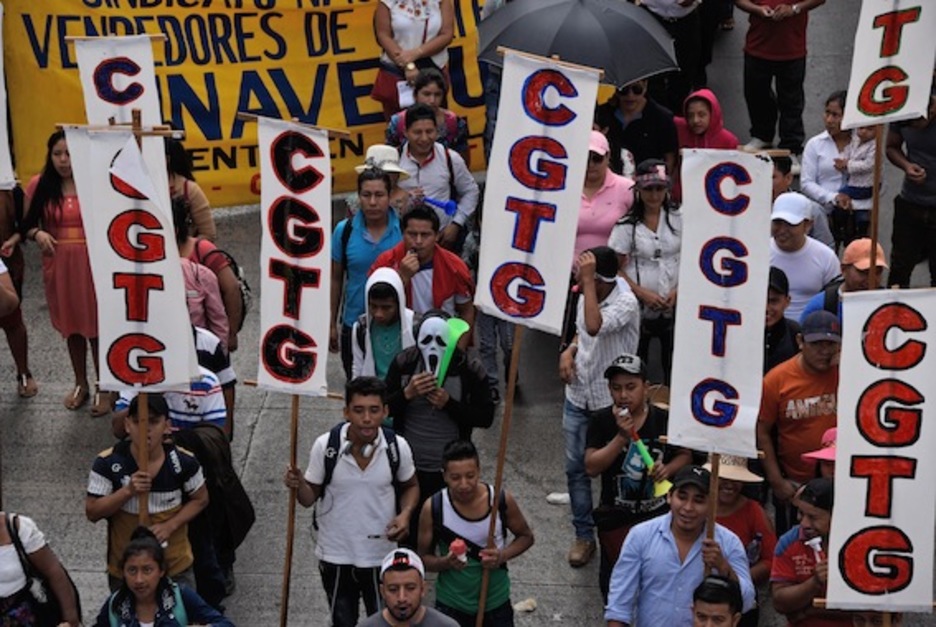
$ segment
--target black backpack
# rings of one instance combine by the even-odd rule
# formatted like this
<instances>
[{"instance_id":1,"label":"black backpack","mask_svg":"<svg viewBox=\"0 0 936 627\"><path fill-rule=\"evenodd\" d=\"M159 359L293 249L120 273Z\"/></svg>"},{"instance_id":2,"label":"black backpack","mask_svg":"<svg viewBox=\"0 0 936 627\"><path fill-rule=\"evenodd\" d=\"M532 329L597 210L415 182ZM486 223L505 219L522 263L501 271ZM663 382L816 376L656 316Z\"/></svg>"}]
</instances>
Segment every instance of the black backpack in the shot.
<instances>
[{"instance_id":1,"label":"black backpack","mask_svg":"<svg viewBox=\"0 0 936 627\"><path fill-rule=\"evenodd\" d=\"M240 332L251 308L253 299L251 290L242 267L236 261L233 256L223 249L217 248L207 252L203 257L199 245L202 240L199 238L195 246L196 261L201 264L207 266L206 260L210 259L214 255L220 255L226 259L238 282L241 297L242 315L241 320L236 332Z\"/></svg>"},{"instance_id":2,"label":"black backpack","mask_svg":"<svg viewBox=\"0 0 936 627\"><path fill-rule=\"evenodd\" d=\"M330 431L325 453L324 470L325 471L318 500L323 500L328 485L331 481L339 458L342 453L340 449L341 433L342 427L347 423L341 422L333 427ZM397 473L400 466L400 453L396 435L392 428L380 425L387 445L387 456L393 484L399 494L400 484L397 479ZM313 509L313 528L318 530L316 510Z\"/></svg>"}]
</instances>

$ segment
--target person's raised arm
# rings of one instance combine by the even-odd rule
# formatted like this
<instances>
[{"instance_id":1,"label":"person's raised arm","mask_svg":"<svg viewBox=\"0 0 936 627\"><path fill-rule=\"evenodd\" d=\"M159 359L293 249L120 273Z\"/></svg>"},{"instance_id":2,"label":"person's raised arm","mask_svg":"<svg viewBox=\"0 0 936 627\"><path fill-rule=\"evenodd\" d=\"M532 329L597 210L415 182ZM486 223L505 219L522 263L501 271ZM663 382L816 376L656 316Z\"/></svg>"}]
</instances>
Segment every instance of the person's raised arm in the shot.
<instances>
[{"instance_id":1,"label":"person's raised arm","mask_svg":"<svg viewBox=\"0 0 936 627\"><path fill-rule=\"evenodd\" d=\"M585 330L591 336L595 336L600 332L602 325L602 316L597 296L596 277L596 257L589 251L584 251L579 258L579 273L584 309Z\"/></svg>"}]
</instances>

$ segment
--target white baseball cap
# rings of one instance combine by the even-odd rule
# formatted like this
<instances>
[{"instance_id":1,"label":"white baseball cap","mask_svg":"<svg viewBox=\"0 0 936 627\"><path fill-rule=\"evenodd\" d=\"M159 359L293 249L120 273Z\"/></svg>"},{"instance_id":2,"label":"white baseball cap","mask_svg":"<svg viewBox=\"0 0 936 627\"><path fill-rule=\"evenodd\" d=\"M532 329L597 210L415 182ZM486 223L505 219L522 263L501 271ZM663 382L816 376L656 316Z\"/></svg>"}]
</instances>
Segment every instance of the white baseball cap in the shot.
<instances>
[{"instance_id":1,"label":"white baseball cap","mask_svg":"<svg viewBox=\"0 0 936 627\"><path fill-rule=\"evenodd\" d=\"M426 577L423 563L421 559L416 553L409 549L405 548L397 548L386 555L382 563L380 573L381 579L388 570L405 570L411 568L417 570L422 578Z\"/></svg>"},{"instance_id":2,"label":"white baseball cap","mask_svg":"<svg viewBox=\"0 0 936 627\"><path fill-rule=\"evenodd\" d=\"M812 201L805 196L797 192L788 192L779 195L773 204L771 216L771 220L781 220L792 225L799 225L805 220L812 220Z\"/></svg>"}]
</instances>

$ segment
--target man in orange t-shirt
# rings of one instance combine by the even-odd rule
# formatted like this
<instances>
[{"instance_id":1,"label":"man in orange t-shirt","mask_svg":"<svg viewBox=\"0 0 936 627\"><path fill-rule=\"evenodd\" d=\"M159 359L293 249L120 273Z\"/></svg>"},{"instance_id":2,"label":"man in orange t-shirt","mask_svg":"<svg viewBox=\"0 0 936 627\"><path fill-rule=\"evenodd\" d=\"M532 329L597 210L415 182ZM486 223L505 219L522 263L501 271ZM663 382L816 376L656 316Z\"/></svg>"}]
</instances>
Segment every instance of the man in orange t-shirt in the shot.
<instances>
[{"instance_id":1,"label":"man in orange t-shirt","mask_svg":"<svg viewBox=\"0 0 936 627\"><path fill-rule=\"evenodd\" d=\"M815 462L800 455L819 447L824 431L837 425L836 398L839 373L838 367L841 338L841 324L834 314L824 311L816 311L805 317L797 340L802 352L773 368L764 378L762 399L757 428L757 445L764 453L763 463L766 476L774 496L777 534L781 535L796 522L796 512L790 501L798 487L816 476Z\"/></svg>"}]
</instances>

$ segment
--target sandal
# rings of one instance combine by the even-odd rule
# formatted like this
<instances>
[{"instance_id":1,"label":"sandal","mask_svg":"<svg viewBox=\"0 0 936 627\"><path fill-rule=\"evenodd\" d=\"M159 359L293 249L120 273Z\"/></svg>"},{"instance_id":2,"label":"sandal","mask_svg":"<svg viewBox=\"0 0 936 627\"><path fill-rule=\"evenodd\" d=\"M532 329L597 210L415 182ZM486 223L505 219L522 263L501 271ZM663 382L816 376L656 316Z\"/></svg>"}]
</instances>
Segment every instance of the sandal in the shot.
<instances>
[{"instance_id":1,"label":"sandal","mask_svg":"<svg viewBox=\"0 0 936 627\"><path fill-rule=\"evenodd\" d=\"M38 386L34 380L30 372L18 374L17 381L18 394L22 398L30 398L35 396L38 392Z\"/></svg>"},{"instance_id":2,"label":"sandal","mask_svg":"<svg viewBox=\"0 0 936 627\"><path fill-rule=\"evenodd\" d=\"M97 389L94 394L94 399L90 411L92 417L101 417L110 414L112 410L112 394L109 392L103 392Z\"/></svg>"},{"instance_id":3,"label":"sandal","mask_svg":"<svg viewBox=\"0 0 936 627\"><path fill-rule=\"evenodd\" d=\"M89 397L89 393L87 387L79 385L74 388L72 393L65 397L63 404L68 409L73 411L78 409L88 401Z\"/></svg>"}]
</instances>

